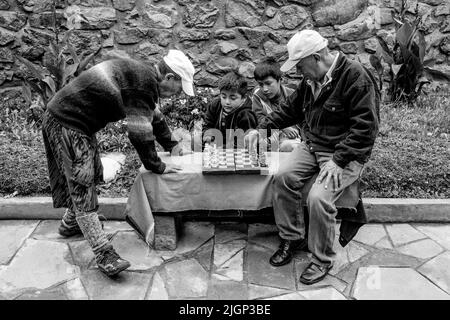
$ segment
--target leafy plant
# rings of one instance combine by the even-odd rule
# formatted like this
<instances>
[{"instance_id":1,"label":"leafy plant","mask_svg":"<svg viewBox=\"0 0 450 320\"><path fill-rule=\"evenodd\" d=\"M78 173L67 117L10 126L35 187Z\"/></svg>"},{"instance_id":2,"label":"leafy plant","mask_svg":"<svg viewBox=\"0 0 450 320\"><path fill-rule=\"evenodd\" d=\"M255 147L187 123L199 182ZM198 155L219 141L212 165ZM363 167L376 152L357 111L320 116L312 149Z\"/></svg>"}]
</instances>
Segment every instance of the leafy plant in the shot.
<instances>
[{"instance_id":1,"label":"leafy plant","mask_svg":"<svg viewBox=\"0 0 450 320\"><path fill-rule=\"evenodd\" d=\"M47 53L48 57L43 67L34 64L30 61L20 56L15 57L25 65L31 74L31 78L23 78L23 92L25 97L30 104L33 101L32 90L38 93L41 99L44 110L48 102L52 98L54 94L82 72L100 51L102 46L92 53L77 54L75 49L69 41L70 36L73 30L79 27L79 22L85 19L81 14L78 6L71 6L66 9L65 14L67 21L67 26L68 30L60 40L58 29L56 23L56 1L54 1L52 9L53 11L53 29L54 39L50 41Z\"/></svg>"},{"instance_id":2,"label":"leafy plant","mask_svg":"<svg viewBox=\"0 0 450 320\"><path fill-rule=\"evenodd\" d=\"M390 86L388 90L391 102L406 101L410 104L415 101L422 91L423 86L433 81L441 81L450 82L450 76L438 70L430 68L435 62L433 59L425 60L426 41L422 29L422 22L418 12L418 2L416 6L413 21L410 21L406 16L407 8L407 0L402 0L401 8L392 12L394 23L395 21L396 35L393 50L391 51L386 43L383 39L379 38L376 53L370 56L370 61L379 76L380 90L382 89L384 69L382 62L383 61L389 65Z\"/></svg>"},{"instance_id":3,"label":"leafy plant","mask_svg":"<svg viewBox=\"0 0 450 320\"><path fill-rule=\"evenodd\" d=\"M168 99L162 102L161 111L166 117L166 120L172 128L183 128L191 131L194 127L195 123L204 119L207 106L213 96L212 90L209 88L199 88L195 96L190 96L185 99Z\"/></svg>"}]
</instances>

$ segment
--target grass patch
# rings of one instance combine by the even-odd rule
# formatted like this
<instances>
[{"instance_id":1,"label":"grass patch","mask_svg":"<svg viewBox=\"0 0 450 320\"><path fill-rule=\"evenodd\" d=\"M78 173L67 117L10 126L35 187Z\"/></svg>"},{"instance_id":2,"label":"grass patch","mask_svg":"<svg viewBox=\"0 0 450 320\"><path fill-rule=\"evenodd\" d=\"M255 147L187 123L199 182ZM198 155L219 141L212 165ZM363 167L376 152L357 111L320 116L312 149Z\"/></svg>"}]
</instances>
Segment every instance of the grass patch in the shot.
<instances>
[{"instance_id":1,"label":"grass patch","mask_svg":"<svg viewBox=\"0 0 450 320\"><path fill-rule=\"evenodd\" d=\"M449 96L422 96L413 108L402 105L395 106L386 104L381 107L381 128L370 160L366 165L362 180L364 197L409 198L450 198L450 101ZM0 112L0 197L16 192L20 196L50 195L45 153L41 135L39 121L33 121L28 108L18 92L2 92ZM125 166L113 182L99 186L100 196L111 197L127 197L141 164L136 153L129 143L123 123L110 124L96 135L102 152L121 151L127 155Z\"/></svg>"}]
</instances>

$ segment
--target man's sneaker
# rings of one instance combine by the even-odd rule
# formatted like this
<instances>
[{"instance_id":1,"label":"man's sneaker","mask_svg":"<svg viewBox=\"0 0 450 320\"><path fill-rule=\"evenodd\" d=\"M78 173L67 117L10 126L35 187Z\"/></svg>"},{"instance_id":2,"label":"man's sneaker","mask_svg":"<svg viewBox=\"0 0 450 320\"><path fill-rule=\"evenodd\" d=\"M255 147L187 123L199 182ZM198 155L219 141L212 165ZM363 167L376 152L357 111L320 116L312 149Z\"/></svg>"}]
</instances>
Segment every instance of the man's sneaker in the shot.
<instances>
[{"instance_id":1,"label":"man's sneaker","mask_svg":"<svg viewBox=\"0 0 450 320\"><path fill-rule=\"evenodd\" d=\"M114 276L126 269L130 267L130 263L119 256L113 248L109 246L108 248L103 251L96 257L96 261L98 266L100 270L110 277Z\"/></svg>"},{"instance_id":2,"label":"man's sneaker","mask_svg":"<svg viewBox=\"0 0 450 320\"><path fill-rule=\"evenodd\" d=\"M78 225L77 225L70 227L62 220L60 225L58 231L60 235L66 237L70 237L78 235L83 235L81 230Z\"/></svg>"}]
</instances>

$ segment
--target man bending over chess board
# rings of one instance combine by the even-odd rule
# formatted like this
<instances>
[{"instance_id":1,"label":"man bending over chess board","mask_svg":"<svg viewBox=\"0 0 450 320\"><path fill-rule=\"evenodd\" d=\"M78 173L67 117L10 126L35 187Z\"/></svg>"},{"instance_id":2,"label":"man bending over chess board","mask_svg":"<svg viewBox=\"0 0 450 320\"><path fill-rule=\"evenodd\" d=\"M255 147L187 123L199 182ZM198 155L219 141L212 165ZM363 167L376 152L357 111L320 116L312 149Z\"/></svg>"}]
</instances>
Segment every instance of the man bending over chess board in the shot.
<instances>
[{"instance_id":1,"label":"man bending over chess board","mask_svg":"<svg viewBox=\"0 0 450 320\"><path fill-rule=\"evenodd\" d=\"M324 278L332 267L336 254L333 248L335 240L335 228L337 209L335 204L345 189L360 178L364 164L370 156L378 131L379 92L374 76L358 62L349 59L340 52L330 52L327 47L327 40L314 30L302 30L294 35L287 44L289 57L280 70L285 72L296 66L297 73L304 76L296 90L288 99L286 105L268 115L259 125L258 129L281 129L297 124L302 124L302 136L307 138L289 154L289 161L283 162L274 177L273 202L275 218L281 240L280 247L269 260L272 265L279 266L290 263L293 249L308 249L312 254L312 260L300 276L300 282L307 284L312 284ZM309 193L307 200L309 219L308 239L305 239L305 227L301 197L301 192L306 182L318 172L320 172ZM254 130L246 137L251 145L257 142L258 131Z\"/></svg>"},{"instance_id":2,"label":"man bending over chess board","mask_svg":"<svg viewBox=\"0 0 450 320\"><path fill-rule=\"evenodd\" d=\"M163 163L157 154L155 147L155 139L167 150L177 155L186 153L171 136L171 132L161 113L156 108L159 97L167 97L184 92L189 95L194 95L193 86L194 67L186 56L179 50L170 50L168 54L156 65L129 59L115 59L102 62L87 70L58 92L49 103L43 119L43 134L48 164L54 208L66 207L66 211L61 222L59 233L67 237L83 234L94 252L97 264L100 270L110 276L116 275L130 266L129 262L120 258L113 248L102 227L97 214L98 206L96 184L102 180L102 169L95 134L109 123L126 118L129 138L136 150L145 168L159 174L177 172L179 168Z\"/></svg>"}]
</instances>

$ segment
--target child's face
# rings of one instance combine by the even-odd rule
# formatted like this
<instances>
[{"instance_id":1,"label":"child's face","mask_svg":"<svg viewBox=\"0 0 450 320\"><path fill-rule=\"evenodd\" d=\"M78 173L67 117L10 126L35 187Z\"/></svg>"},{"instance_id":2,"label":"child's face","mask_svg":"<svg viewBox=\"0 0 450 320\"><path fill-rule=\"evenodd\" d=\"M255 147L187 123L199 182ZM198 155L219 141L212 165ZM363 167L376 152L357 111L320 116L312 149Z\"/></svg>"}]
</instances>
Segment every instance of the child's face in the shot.
<instances>
[{"instance_id":1,"label":"child's face","mask_svg":"<svg viewBox=\"0 0 450 320\"><path fill-rule=\"evenodd\" d=\"M257 81L263 93L267 98L271 99L278 95L280 91L280 80L277 80L271 76L268 76L261 81Z\"/></svg>"},{"instance_id":2,"label":"child's face","mask_svg":"<svg viewBox=\"0 0 450 320\"><path fill-rule=\"evenodd\" d=\"M243 98L241 94L240 94L236 91L222 90L220 93L221 103L222 107L226 110L224 111L230 111L238 107L242 104L243 100Z\"/></svg>"}]
</instances>

